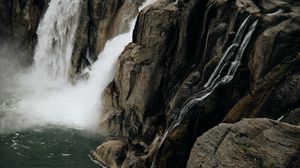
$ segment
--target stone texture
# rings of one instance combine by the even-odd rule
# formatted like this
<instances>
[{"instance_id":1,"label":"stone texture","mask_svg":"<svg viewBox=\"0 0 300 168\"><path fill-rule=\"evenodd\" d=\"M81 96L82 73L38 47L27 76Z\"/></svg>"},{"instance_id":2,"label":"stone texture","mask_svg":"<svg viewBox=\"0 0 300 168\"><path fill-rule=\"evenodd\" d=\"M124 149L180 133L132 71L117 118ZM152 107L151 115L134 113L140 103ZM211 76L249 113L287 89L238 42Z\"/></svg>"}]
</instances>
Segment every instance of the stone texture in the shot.
<instances>
[{"instance_id":1,"label":"stone texture","mask_svg":"<svg viewBox=\"0 0 300 168\"><path fill-rule=\"evenodd\" d=\"M264 167L268 168L275 167L281 168L282 167L300 167L300 127L298 126L291 125L278 122L267 119L245 119L235 124L221 124L208 131L198 138L192 149L188 163L186 168L224 167L228 168L232 167L236 168L249 167Z\"/></svg>"}]
</instances>

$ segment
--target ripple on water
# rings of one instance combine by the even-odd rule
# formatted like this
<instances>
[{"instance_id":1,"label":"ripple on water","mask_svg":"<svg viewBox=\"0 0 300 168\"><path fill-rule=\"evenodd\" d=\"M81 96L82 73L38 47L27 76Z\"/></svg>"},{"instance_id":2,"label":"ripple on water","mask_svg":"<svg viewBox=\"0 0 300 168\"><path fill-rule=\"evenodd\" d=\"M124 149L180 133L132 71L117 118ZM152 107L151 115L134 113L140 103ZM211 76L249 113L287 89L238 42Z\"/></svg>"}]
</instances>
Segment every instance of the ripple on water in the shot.
<instances>
[{"instance_id":1,"label":"ripple on water","mask_svg":"<svg viewBox=\"0 0 300 168\"><path fill-rule=\"evenodd\" d=\"M37 131L33 130L22 132L18 132L7 134L0 134L0 168L31 168L35 167L44 168L99 168L99 166L90 160L88 154L91 149L95 149L97 145L101 143L99 140L99 136L89 134L82 131L72 129L60 128L49 128L45 129L40 129Z\"/></svg>"}]
</instances>

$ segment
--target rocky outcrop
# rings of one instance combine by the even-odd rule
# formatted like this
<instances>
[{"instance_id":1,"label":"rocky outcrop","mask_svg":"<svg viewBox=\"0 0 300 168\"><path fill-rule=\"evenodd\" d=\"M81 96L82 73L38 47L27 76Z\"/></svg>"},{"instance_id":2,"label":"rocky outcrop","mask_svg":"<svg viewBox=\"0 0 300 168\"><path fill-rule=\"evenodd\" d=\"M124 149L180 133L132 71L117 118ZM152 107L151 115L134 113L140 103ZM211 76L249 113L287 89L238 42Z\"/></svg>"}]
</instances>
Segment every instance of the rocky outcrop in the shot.
<instances>
[{"instance_id":1,"label":"rocky outcrop","mask_svg":"<svg viewBox=\"0 0 300 168\"><path fill-rule=\"evenodd\" d=\"M121 140L113 140L102 144L92 153L96 158L96 159L100 161L101 164L110 168L120 168L126 156L128 150L128 146L126 142Z\"/></svg>"},{"instance_id":2,"label":"rocky outcrop","mask_svg":"<svg viewBox=\"0 0 300 168\"><path fill-rule=\"evenodd\" d=\"M291 125L278 122L267 119L245 119L235 124L221 124L208 131L198 138L192 149L188 163L186 168L219 167L233 168L252 167L264 167L268 168L275 167L293 167L295 168L300 166L300 127L298 126Z\"/></svg>"},{"instance_id":3,"label":"rocky outcrop","mask_svg":"<svg viewBox=\"0 0 300 168\"><path fill-rule=\"evenodd\" d=\"M114 134L127 135L132 137L137 136L142 134L143 130L144 117L149 113L150 108L149 104L152 104L155 100L155 93L158 91L163 79L163 75L166 70L162 65L165 54L168 47L175 47L175 44L166 44L174 34L171 32L176 31L177 20L176 22L177 11L176 6L165 3L160 4L164 5L162 9L154 6L145 9L140 13L134 34L133 43L128 45L120 57L114 82L110 86L106 91L105 102L105 107L107 111L110 111L106 117L106 127L114 129L109 131ZM113 119L118 117L116 116L124 114L123 118L125 122L119 123ZM153 20L150 18L157 18L161 18ZM109 125L116 123L118 125Z\"/></svg>"},{"instance_id":4,"label":"rocky outcrop","mask_svg":"<svg viewBox=\"0 0 300 168\"><path fill-rule=\"evenodd\" d=\"M300 5L299 1L277 0L273 1L267 0L260 1L248 0L217 0L199 1L191 0L187 1L179 0L176 4L172 1L162 0L143 10L139 15L135 29L132 43L128 45L120 57L117 68L117 72L114 80L107 88L104 94L104 103L103 120L101 126L110 136L124 136L134 140L138 139L150 145L155 135L166 129L179 112L185 101L201 90L228 47L231 45L241 23L250 15L252 21L258 20L259 22L255 32L243 56L242 63L233 79L229 84L220 86L202 103L197 105L191 109L191 116L187 119L175 130L170 135L159 151L158 167L185 167L191 147L198 136L221 122L236 122L246 117L265 117L276 119L299 107L300 94L299 89L300 84L298 78L299 73L300 33L300 15L299 11Z\"/></svg>"},{"instance_id":5,"label":"rocky outcrop","mask_svg":"<svg viewBox=\"0 0 300 168\"><path fill-rule=\"evenodd\" d=\"M136 167L143 168L148 167L151 163L157 149L160 138L159 136L156 136L153 141L152 145L148 145L141 141L132 141L129 139L126 140L122 139L118 139L110 140L104 143L97 147L96 151L92 151L90 156L91 156L97 160L101 165L106 166L110 168L119 168Z\"/></svg>"}]
</instances>

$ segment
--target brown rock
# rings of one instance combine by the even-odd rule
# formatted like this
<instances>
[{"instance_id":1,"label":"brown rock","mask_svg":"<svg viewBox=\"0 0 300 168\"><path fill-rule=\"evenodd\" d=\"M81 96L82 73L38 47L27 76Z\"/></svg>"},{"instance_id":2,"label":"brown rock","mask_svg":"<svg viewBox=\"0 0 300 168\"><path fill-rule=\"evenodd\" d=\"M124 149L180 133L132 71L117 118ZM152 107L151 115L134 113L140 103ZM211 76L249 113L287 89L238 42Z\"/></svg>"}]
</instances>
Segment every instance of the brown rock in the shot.
<instances>
[{"instance_id":1,"label":"brown rock","mask_svg":"<svg viewBox=\"0 0 300 168\"><path fill-rule=\"evenodd\" d=\"M245 119L235 124L221 124L208 131L198 138L192 149L187 166L188 168L213 167L225 167L229 168L246 167L300 167L300 127L273 121L266 119Z\"/></svg>"},{"instance_id":2,"label":"brown rock","mask_svg":"<svg viewBox=\"0 0 300 168\"><path fill-rule=\"evenodd\" d=\"M192 97L196 93L200 91L210 76L226 50L232 43L239 27L246 18L251 15L250 21L259 20L258 25L246 49L240 66L232 81L228 84L219 86L205 101L191 108L191 116L178 127L167 139L160 152L158 167L185 167L189 152L197 137L222 121L227 122L236 122L245 117L266 117L277 119L288 112L299 107L300 96L299 87L299 79L300 24L299 2L292 3L288 0L265 0L261 1L247 0L216 0L200 1L192 0L188 1L180 0L176 3L165 0L161 0L142 11L139 15L134 32L133 42L126 47L118 62L116 76L104 93L104 108L103 112L105 117L100 126L113 136L125 136L131 139L138 139L149 145L155 136L162 128L167 129L171 122L178 114L185 101Z\"/></svg>"},{"instance_id":3,"label":"brown rock","mask_svg":"<svg viewBox=\"0 0 300 168\"><path fill-rule=\"evenodd\" d=\"M97 159L99 161L104 165L109 167L112 168L120 168L127 154L128 148L127 142L120 140L113 140L106 142L101 145L98 147L97 148L95 152L93 152L94 155Z\"/></svg>"},{"instance_id":4,"label":"brown rock","mask_svg":"<svg viewBox=\"0 0 300 168\"><path fill-rule=\"evenodd\" d=\"M177 11L175 5L167 5L165 2L160 4L164 7L161 9L156 7L155 5L142 11L139 16L135 31L134 39L133 43L128 45L120 57L115 78L113 82L105 93L105 101L104 107L108 109L103 113L115 113L110 109L124 109L124 117L123 130L118 131L125 135L133 137L142 133L142 124L147 112L150 107L148 105L153 103L155 100L155 94L158 90L161 84L164 68L161 64L165 53L167 49L166 43L173 30L176 23L176 19ZM102 125L107 125L111 121L107 120L102 123ZM118 102L112 104L111 100ZM142 33L146 38L141 38ZM149 19L152 18L159 18L161 19ZM113 127L109 127L109 129L114 129Z\"/></svg>"}]
</instances>

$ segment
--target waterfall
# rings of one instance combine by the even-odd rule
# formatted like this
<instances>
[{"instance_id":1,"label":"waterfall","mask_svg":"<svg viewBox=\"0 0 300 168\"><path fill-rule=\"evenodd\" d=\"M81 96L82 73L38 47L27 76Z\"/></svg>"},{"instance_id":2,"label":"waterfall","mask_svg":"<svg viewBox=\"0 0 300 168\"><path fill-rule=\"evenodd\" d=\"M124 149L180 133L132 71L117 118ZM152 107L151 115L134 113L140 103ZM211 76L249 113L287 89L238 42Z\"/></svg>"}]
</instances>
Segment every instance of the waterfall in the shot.
<instances>
[{"instance_id":1,"label":"waterfall","mask_svg":"<svg viewBox=\"0 0 300 168\"><path fill-rule=\"evenodd\" d=\"M7 88L12 96L8 97L0 107L1 116L0 121L0 133L5 132L16 131L29 128L51 124L61 124L65 122L69 123L79 119L79 117L65 111L66 105L62 95L69 96L69 94L65 94L68 90L68 76L75 37L76 30L78 26L81 7L81 0L50 0L48 8L40 22L37 30L38 40L35 49L33 66L28 70L16 75L17 77L16 86L11 86L14 88Z\"/></svg>"},{"instance_id":2,"label":"waterfall","mask_svg":"<svg viewBox=\"0 0 300 168\"><path fill-rule=\"evenodd\" d=\"M97 89L97 93L98 93L102 93L105 88L109 83L109 82L113 80L114 74L114 70L115 64L118 58L119 57L126 46L126 45L132 41L132 36L137 17L136 17L131 21L130 25L130 29L129 32L122 34L119 35L114 38L106 43L106 44L103 51L99 54L98 59L93 65L90 74L90 78L88 82L87 88L88 88L92 89L91 93L93 96L93 90ZM149 5L157 1L155 0L147 0L138 8L139 12L144 8ZM93 155L89 154L89 158L95 163L99 165L101 167L105 167L104 165L93 157ZM94 98L98 103L99 101L98 107L101 107L101 99L99 99L99 95L97 94L96 94Z\"/></svg>"},{"instance_id":3,"label":"waterfall","mask_svg":"<svg viewBox=\"0 0 300 168\"><path fill-rule=\"evenodd\" d=\"M223 84L229 83L233 78L237 70L241 63L242 57L247 46L250 40L257 25L258 20L254 21L249 28L245 36L244 35L247 28L250 23L250 16L248 16L243 22L240 27L231 45L227 49L213 72L208 80L204 85L203 88L200 92L196 93L190 98L185 102L178 115L171 124L166 130L161 139L158 150L155 156L151 167L156 167L156 161L159 150L162 145L170 133L177 127L181 124L181 122L188 118L191 114L190 110L193 106L202 102L219 86ZM229 65L228 69L226 67Z\"/></svg>"},{"instance_id":4,"label":"waterfall","mask_svg":"<svg viewBox=\"0 0 300 168\"><path fill-rule=\"evenodd\" d=\"M81 0L51 0L48 8L44 16L39 25L38 32L38 41L34 56L34 64L31 70L21 75L20 80L20 91L18 97L15 102L7 105L3 105L3 109L8 112L1 118L0 127L0 132L5 131L12 131L33 128L38 126L45 127L43 126L53 125L78 129L82 129L95 132L98 127L102 105L101 100L101 94L108 84L113 80L116 62L126 45L132 41L132 37L133 31L137 17L130 22L130 31L119 35L112 39L106 42L104 49L98 56L98 60L92 65L89 74L89 79L85 80L79 80L76 85L72 85L68 82L68 76L76 29L79 23L80 7ZM146 6L154 2L154 0L148 0L138 9L141 10ZM0 110L1 112L2 104Z\"/></svg>"},{"instance_id":5,"label":"waterfall","mask_svg":"<svg viewBox=\"0 0 300 168\"><path fill-rule=\"evenodd\" d=\"M44 74L52 78L58 77L59 78L67 79L70 67L70 62L74 45L75 35L79 20L81 3L81 0L51 0L48 8L44 16L39 25L37 32L38 38L38 42L36 46L34 57L34 66L41 71L46 73Z\"/></svg>"}]
</instances>

